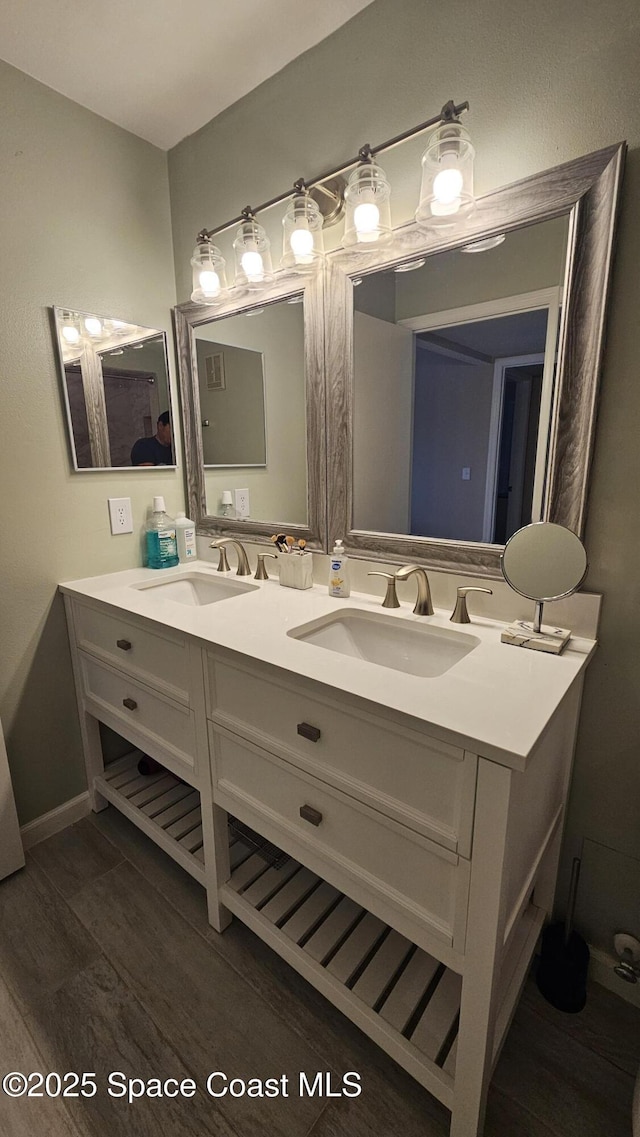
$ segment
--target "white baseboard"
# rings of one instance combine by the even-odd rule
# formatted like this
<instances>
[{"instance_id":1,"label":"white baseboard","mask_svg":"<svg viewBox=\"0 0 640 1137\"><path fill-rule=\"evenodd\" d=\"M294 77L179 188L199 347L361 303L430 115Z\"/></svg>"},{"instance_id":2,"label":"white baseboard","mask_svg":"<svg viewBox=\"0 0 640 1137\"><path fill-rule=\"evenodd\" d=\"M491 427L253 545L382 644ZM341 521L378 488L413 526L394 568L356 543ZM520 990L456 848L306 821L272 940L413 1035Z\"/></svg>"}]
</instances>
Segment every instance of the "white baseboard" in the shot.
<instances>
[{"instance_id":1,"label":"white baseboard","mask_svg":"<svg viewBox=\"0 0 640 1137\"><path fill-rule=\"evenodd\" d=\"M81 794L39 817L22 827L20 831L23 847L27 849L37 844L79 820L91 812L88 791Z\"/></svg>"},{"instance_id":2,"label":"white baseboard","mask_svg":"<svg viewBox=\"0 0 640 1137\"><path fill-rule=\"evenodd\" d=\"M589 973L589 978L603 986L635 1006L640 1008L640 982L633 984L617 976L613 969L617 962L616 958L599 949L589 945L590 956Z\"/></svg>"}]
</instances>

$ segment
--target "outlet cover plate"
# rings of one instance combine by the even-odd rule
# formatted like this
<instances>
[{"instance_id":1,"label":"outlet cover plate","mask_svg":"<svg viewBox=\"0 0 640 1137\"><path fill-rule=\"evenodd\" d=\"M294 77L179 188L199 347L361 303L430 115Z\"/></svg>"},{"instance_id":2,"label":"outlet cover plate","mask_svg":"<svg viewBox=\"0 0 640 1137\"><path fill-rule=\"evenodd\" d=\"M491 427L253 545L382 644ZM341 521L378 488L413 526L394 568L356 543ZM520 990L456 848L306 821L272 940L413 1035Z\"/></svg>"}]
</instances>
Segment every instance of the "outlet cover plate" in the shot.
<instances>
[{"instance_id":1,"label":"outlet cover plate","mask_svg":"<svg viewBox=\"0 0 640 1137\"><path fill-rule=\"evenodd\" d=\"M118 535L133 532L133 526L131 504L131 499L127 497L125 498L108 498L111 531L112 535Z\"/></svg>"},{"instance_id":2,"label":"outlet cover plate","mask_svg":"<svg viewBox=\"0 0 640 1137\"><path fill-rule=\"evenodd\" d=\"M239 489L237 487L234 491L234 501L237 518L247 517L250 515L249 492L248 488Z\"/></svg>"}]
</instances>

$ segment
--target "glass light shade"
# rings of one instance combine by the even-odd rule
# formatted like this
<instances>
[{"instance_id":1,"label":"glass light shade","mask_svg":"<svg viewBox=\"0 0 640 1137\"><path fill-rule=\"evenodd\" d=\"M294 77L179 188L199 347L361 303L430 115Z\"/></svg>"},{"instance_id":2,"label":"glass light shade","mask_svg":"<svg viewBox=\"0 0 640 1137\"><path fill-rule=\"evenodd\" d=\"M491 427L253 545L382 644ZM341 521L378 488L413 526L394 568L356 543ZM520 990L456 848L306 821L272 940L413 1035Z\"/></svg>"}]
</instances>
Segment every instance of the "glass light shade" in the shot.
<instances>
[{"instance_id":1,"label":"glass light shade","mask_svg":"<svg viewBox=\"0 0 640 1137\"><path fill-rule=\"evenodd\" d=\"M388 242L392 237L390 210L390 200L391 188L384 172L375 162L361 162L350 175L345 193L346 209L345 231L343 241L345 247L358 245L364 248L374 243Z\"/></svg>"},{"instance_id":2,"label":"glass light shade","mask_svg":"<svg viewBox=\"0 0 640 1137\"><path fill-rule=\"evenodd\" d=\"M99 338L102 333L102 323L96 316L90 316L84 318L84 323L87 333L93 338Z\"/></svg>"},{"instance_id":3,"label":"glass light shade","mask_svg":"<svg viewBox=\"0 0 640 1137\"><path fill-rule=\"evenodd\" d=\"M225 267L226 262L219 249L211 243L208 237L199 242L194 251L191 261L193 272L193 290L190 298L194 303L210 306L214 306L222 301L227 293L227 287Z\"/></svg>"},{"instance_id":4,"label":"glass light shade","mask_svg":"<svg viewBox=\"0 0 640 1137\"><path fill-rule=\"evenodd\" d=\"M253 291L260 291L273 280L273 274L270 247L270 242L263 227L253 219L248 219L239 226L233 245L235 254L236 270L235 282L236 287Z\"/></svg>"},{"instance_id":5,"label":"glass light shade","mask_svg":"<svg viewBox=\"0 0 640 1137\"><path fill-rule=\"evenodd\" d=\"M63 316L60 328L61 337L65 347L73 347L79 345L81 341L82 335L80 327L79 318L73 312L66 312Z\"/></svg>"},{"instance_id":6,"label":"glass light shade","mask_svg":"<svg viewBox=\"0 0 640 1137\"><path fill-rule=\"evenodd\" d=\"M459 224L470 216L475 207L473 188L473 166L475 151L467 131L459 122L443 123L432 132L422 159L422 182L420 200L415 216L417 222L438 228L451 228Z\"/></svg>"},{"instance_id":7,"label":"glass light shade","mask_svg":"<svg viewBox=\"0 0 640 1137\"><path fill-rule=\"evenodd\" d=\"M280 267L302 274L314 272L322 262L324 255L323 228L323 218L317 203L307 193L300 193L293 196L288 205L283 218L283 254Z\"/></svg>"},{"instance_id":8,"label":"glass light shade","mask_svg":"<svg viewBox=\"0 0 640 1137\"><path fill-rule=\"evenodd\" d=\"M460 251L464 253L474 254L491 250L499 246L505 242L506 238L506 234L502 233L494 236L476 241L466 245L461 246Z\"/></svg>"}]
</instances>

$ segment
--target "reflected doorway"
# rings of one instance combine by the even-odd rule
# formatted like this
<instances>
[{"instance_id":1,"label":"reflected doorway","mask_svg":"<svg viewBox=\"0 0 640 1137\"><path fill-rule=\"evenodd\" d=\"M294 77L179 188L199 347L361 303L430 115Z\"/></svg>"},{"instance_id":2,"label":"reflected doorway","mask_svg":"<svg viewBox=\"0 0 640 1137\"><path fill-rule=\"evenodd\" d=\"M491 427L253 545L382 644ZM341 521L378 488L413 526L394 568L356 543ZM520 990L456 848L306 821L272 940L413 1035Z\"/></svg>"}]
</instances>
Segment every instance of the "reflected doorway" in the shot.
<instances>
[{"instance_id":1,"label":"reflected doorway","mask_svg":"<svg viewBox=\"0 0 640 1137\"><path fill-rule=\"evenodd\" d=\"M514 532L539 514L544 492L544 476L555 363L555 351L559 310L544 306L439 327L415 333L411 467L411 505L410 532L416 535L504 544Z\"/></svg>"}]
</instances>

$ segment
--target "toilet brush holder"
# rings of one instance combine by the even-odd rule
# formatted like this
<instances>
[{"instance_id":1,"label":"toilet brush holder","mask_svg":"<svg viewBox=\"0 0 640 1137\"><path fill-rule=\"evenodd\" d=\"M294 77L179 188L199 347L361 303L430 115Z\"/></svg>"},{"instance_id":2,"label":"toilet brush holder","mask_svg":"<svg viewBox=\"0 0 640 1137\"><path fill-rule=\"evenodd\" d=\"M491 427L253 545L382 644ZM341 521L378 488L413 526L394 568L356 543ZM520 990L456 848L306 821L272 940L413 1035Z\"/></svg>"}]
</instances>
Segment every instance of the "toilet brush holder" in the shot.
<instances>
[{"instance_id":1,"label":"toilet brush holder","mask_svg":"<svg viewBox=\"0 0 640 1137\"><path fill-rule=\"evenodd\" d=\"M586 941L572 928L580 868L580 858L574 858L572 869L567 915L564 922L547 926L543 932L541 952L536 978L538 988L547 1001L556 1008L567 1013L578 1013L585 1007L587 995L587 977L590 954Z\"/></svg>"}]
</instances>

